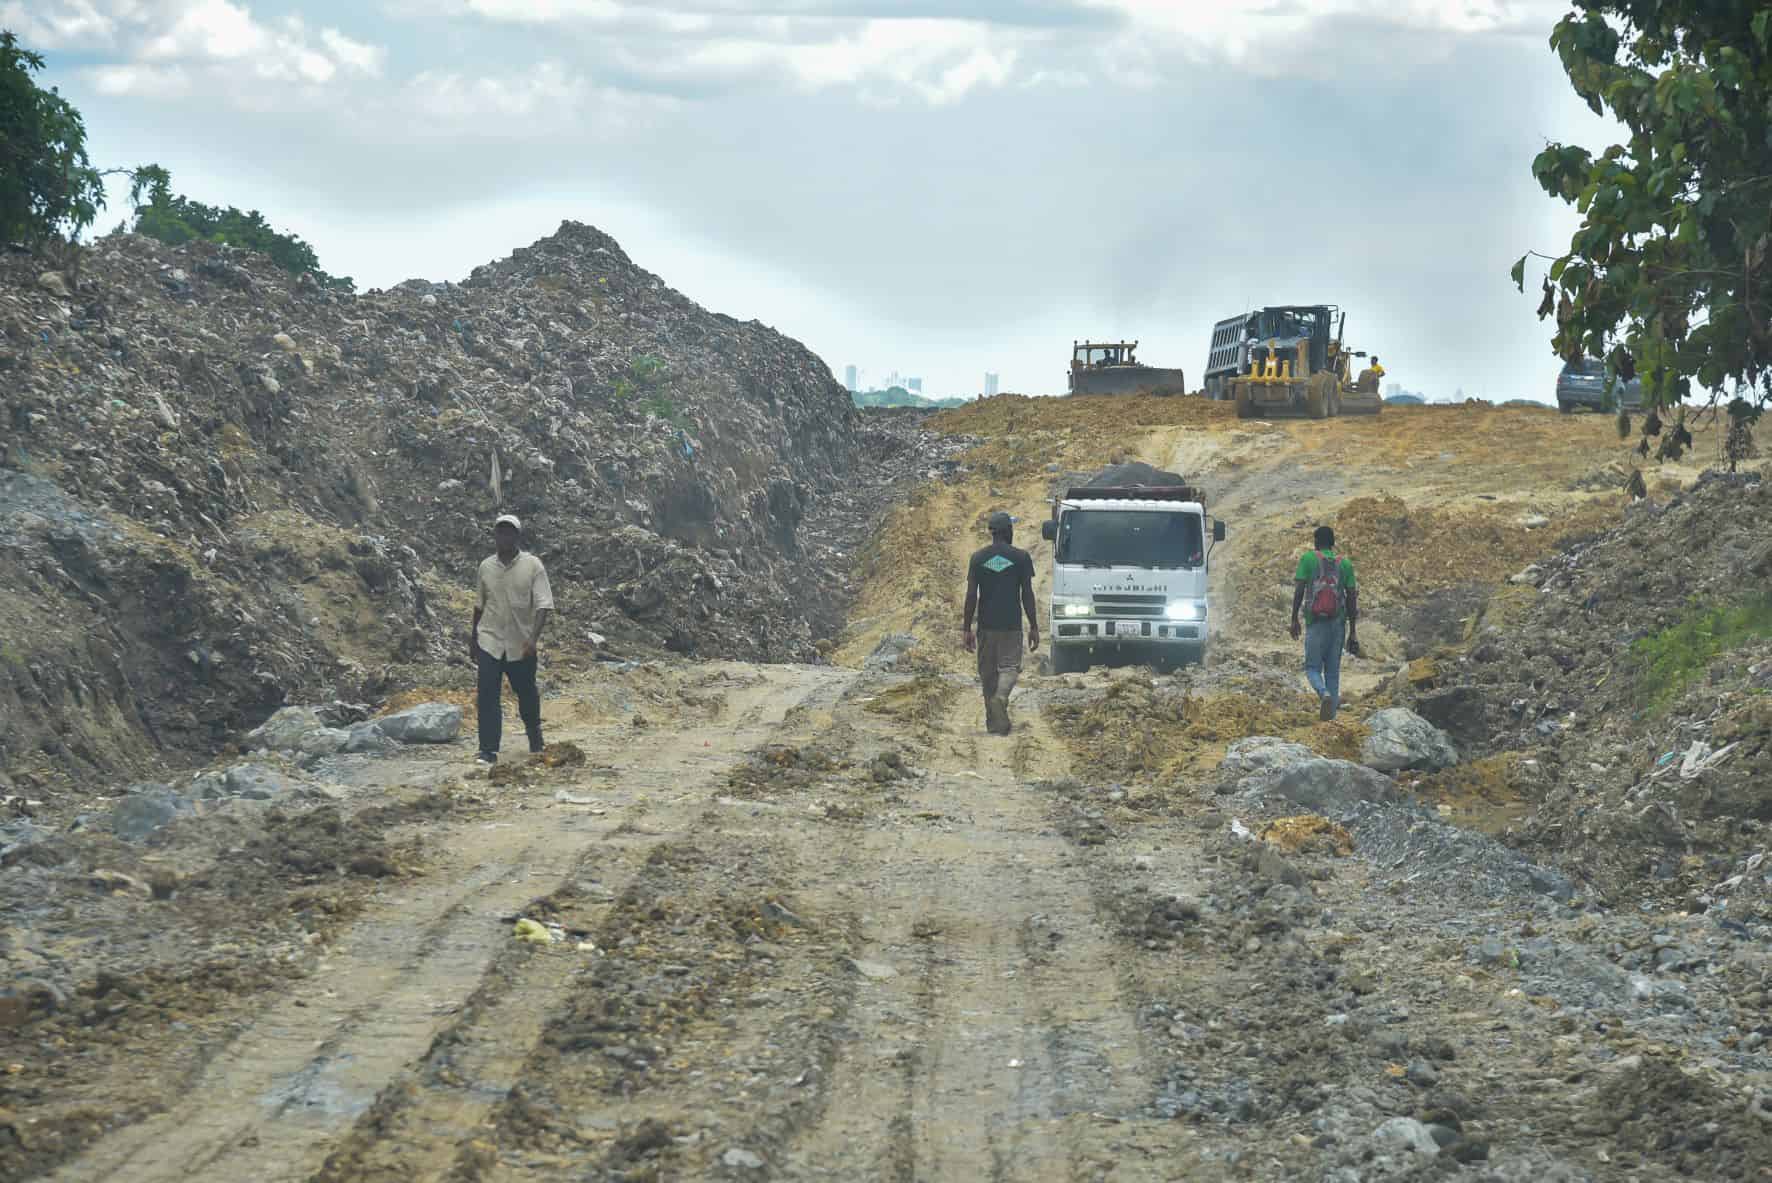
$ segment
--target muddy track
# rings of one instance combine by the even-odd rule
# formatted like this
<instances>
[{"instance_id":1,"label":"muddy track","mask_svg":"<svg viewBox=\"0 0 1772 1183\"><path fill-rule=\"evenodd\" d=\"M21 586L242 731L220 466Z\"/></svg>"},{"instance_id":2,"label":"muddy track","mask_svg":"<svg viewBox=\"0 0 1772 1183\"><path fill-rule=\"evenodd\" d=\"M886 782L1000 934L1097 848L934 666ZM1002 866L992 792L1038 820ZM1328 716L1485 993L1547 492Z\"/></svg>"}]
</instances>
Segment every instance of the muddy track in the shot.
<instances>
[{"instance_id":1,"label":"muddy track","mask_svg":"<svg viewBox=\"0 0 1772 1183\"><path fill-rule=\"evenodd\" d=\"M755 745L799 698L840 675L801 666L766 669L726 692L726 720L716 727L658 732L609 751L616 776L583 788L607 799L601 816L565 808L466 826L435 841L453 851L454 867L386 897L340 940L313 980L256 1016L169 1111L109 1135L51 1177L60 1180L306 1179L316 1174L341 1134L372 1142L396 1130L403 1162L389 1178L434 1178L453 1161L463 1131L471 1134L508 1089L521 1050L572 983L576 962L563 958L539 965L512 951L509 918L589 871L617 890L650 848L691 822L735 755ZM365 1161L363 1177L377 1177L375 1163ZM456 1021L465 1006L473 1025ZM340 1161L355 1160L348 1144Z\"/></svg>"}]
</instances>

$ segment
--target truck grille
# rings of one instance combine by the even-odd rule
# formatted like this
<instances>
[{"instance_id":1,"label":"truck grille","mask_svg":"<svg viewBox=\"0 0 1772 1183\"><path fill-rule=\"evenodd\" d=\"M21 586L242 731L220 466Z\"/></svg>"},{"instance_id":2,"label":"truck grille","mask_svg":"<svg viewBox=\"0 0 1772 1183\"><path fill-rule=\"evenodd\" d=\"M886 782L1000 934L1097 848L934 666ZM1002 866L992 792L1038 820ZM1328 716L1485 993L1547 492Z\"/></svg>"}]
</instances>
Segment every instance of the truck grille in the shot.
<instances>
[{"instance_id":1,"label":"truck grille","mask_svg":"<svg viewBox=\"0 0 1772 1183\"><path fill-rule=\"evenodd\" d=\"M1097 616L1128 617L1163 617L1166 611L1167 597L1163 595L1121 594L1098 595L1092 597L1094 611Z\"/></svg>"}]
</instances>

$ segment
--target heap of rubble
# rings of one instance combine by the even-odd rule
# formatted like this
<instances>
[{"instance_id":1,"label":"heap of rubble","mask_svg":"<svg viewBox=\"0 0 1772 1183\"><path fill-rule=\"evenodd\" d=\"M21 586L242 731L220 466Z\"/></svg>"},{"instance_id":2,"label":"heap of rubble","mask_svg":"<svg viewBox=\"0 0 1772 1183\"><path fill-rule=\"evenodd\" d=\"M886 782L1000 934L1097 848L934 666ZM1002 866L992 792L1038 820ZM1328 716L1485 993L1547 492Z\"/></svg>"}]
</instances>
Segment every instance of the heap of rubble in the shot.
<instances>
[{"instance_id":1,"label":"heap of rubble","mask_svg":"<svg viewBox=\"0 0 1772 1183\"><path fill-rule=\"evenodd\" d=\"M522 515L529 545L548 562L561 611L555 644L624 655L664 650L778 660L809 659L838 616L848 566L837 543L804 527L823 497L854 497L859 416L824 364L803 346L764 326L709 313L632 263L608 235L569 221L553 235L455 283L412 282L354 297L295 280L255 253L200 243L177 248L126 234L99 240L71 275L18 253L0 261L0 581L13 590L0 614L0 789L71 771L131 771L163 752L206 753L290 700L376 697L409 669L465 653L467 597L496 512Z\"/></svg>"}]
</instances>

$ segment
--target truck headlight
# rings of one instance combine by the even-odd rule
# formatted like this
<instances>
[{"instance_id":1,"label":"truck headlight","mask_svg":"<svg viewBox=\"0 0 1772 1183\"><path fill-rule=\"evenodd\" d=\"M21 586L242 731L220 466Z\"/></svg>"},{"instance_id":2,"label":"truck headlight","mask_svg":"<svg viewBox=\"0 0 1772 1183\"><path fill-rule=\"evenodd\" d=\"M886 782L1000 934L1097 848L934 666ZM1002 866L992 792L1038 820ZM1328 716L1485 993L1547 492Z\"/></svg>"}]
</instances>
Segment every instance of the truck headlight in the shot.
<instances>
[{"instance_id":1,"label":"truck headlight","mask_svg":"<svg viewBox=\"0 0 1772 1183\"><path fill-rule=\"evenodd\" d=\"M1199 601L1191 600L1171 601L1167 606L1165 614L1169 619L1195 621L1202 620L1204 615L1203 606Z\"/></svg>"},{"instance_id":2,"label":"truck headlight","mask_svg":"<svg viewBox=\"0 0 1772 1183\"><path fill-rule=\"evenodd\" d=\"M1060 606L1060 613L1066 617L1080 617L1089 615L1091 611L1090 605L1086 603L1066 603Z\"/></svg>"}]
</instances>

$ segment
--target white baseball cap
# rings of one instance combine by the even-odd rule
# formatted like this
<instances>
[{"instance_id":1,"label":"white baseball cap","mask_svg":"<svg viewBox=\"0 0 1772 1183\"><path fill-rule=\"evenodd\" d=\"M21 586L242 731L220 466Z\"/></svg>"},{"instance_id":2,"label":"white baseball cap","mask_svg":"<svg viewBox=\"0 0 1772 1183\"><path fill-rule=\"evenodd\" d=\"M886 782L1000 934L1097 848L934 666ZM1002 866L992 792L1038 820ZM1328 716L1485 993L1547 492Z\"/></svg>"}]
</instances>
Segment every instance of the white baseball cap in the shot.
<instances>
[{"instance_id":1,"label":"white baseball cap","mask_svg":"<svg viewBox=\"0 0 1772 1183\"><path fill-rule=\"evenodd\" d=\"M520 531L522 527L519 518L513 514L502 514L495 521L495 526L507 524Z\"/></svg>"}]
</instances>

